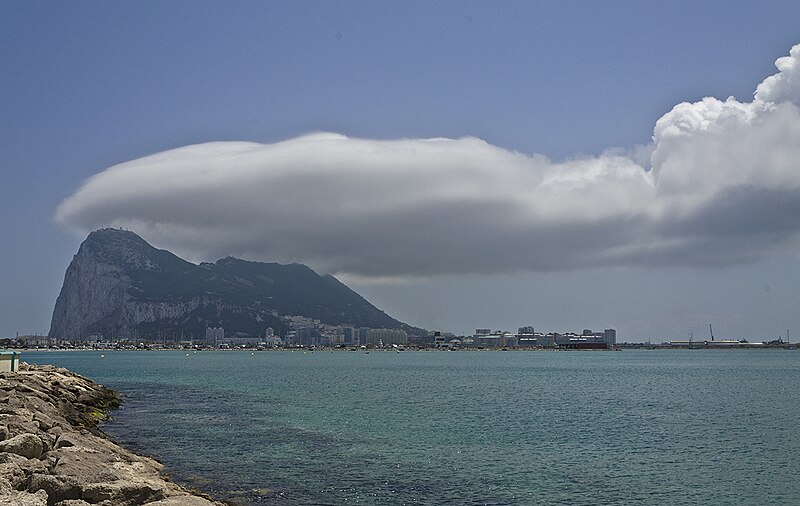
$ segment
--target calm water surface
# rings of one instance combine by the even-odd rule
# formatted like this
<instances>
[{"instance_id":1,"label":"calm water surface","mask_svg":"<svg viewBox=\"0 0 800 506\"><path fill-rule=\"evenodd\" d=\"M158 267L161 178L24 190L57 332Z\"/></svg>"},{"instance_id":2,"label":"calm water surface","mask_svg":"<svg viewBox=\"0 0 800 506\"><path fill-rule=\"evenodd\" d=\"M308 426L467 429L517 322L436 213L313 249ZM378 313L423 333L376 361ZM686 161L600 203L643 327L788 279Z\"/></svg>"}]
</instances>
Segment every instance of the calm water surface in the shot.
<instances>
[{"instance_id":1,"label":"calm water surface","mask_svg":"<svg viewBox=\"0 0 800 506\"><path fill-rule=\"evenodd\" d=\"M310 352L111 352L61 352L24 352L23 361L67 367L124 393L125 402L103 429L123 444L161 459L175 478L223 498L247 504L587 504L800 504L800 481L796 476L800 455L796 431L800 413L800 351L762 350L709 350L657 351L642 350L617 352Z\"/></svg>"}]
</instances>

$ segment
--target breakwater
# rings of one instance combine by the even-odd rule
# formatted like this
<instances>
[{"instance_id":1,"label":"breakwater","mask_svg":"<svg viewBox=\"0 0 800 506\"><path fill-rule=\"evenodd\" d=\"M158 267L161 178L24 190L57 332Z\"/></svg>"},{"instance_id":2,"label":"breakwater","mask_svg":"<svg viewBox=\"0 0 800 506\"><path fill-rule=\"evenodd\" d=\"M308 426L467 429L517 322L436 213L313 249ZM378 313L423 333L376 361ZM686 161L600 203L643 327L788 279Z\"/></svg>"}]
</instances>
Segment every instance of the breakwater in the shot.
<instances>
[{"instance_id":1,"label":"breakwater","mask_svg":"<svg viewBox=\"0 0 800 506\"><path fill-rule=\"evenodd\" d=\"M52 366L33 366L22 363L18 372L0 374L0 504L31 505L84 506L88 505L119 506L149 505L154 506L209 506L223 504L177 485L161 474L162 464L153 459L136 454L112 442L97 427L107 417L107 411L119 405L119 397L112 390L68 370Z\"/></svg>"}]
</instances>

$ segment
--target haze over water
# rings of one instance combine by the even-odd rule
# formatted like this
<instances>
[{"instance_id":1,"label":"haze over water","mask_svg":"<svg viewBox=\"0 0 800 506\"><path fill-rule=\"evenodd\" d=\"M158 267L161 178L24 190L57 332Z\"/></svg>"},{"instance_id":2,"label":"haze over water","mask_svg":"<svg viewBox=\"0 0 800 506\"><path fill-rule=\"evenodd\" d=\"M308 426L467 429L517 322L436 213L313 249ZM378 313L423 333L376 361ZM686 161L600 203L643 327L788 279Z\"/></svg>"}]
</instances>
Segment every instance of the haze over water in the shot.
<instances>
[{"instance_id":1,"label":"haze over water","mask_svg":"<svg viewBox=\"0 0 800 506\"><path fill-rule=\"evenodd\" d=\"M788 504L800 499L800 485L795 475L800 447L794 435L800 414L800 369L797 352L774 350L557 352L370 352L255 352L102 352L25 352L23 359L33 363L51 363L75 370L126 394L124 404L103 429L133 449L158 456L177 480L191 483L217 496L253 504Z\"/></svg>"}]
</instances>

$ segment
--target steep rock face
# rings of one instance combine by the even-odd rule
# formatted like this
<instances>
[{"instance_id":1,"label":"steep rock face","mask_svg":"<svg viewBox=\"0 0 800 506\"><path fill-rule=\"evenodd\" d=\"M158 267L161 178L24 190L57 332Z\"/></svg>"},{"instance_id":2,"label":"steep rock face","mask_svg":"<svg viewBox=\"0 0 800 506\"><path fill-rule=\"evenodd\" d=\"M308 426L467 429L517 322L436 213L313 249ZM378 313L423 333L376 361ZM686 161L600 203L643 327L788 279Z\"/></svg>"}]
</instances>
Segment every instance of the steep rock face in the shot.
<instances>
[{"instance_id":1,"label":"steep rock face","mask_svg":"<svg viewBox=\"0 0 800 506\"><path fill-rule=\"evenodd\" d=\"M82 246L67 269L63 286L56 303L51 324L50 335L59 338L91 334L94 327L113 326L115 320L119 320L120 309L124 307L131 281L120 266L109 264L97 257L87 240Z\"/></svg>"},{"instance_id":2,"label":"steep rock face","mask_svg":"<svg viewBox=\"0 0 800 506\"><path fill-rule=\"evenodd\" d=\"M61 292L56 302L49 335L56 339L80 339L94 334L109 338L203 337L206 327L223 326L228 335L252 336L263 335L268 326L281 333L287 329L282 316L294 315L317 319L329 325L350 325L377 328L404 328L413 333L419 331L388 316L330 275L320 276L305 265L250 262L229 257L213 263L192 264L167 251L154 248L134 233L115 229L103 229L91 233L83 243L67 270Z\"/></svg>"}]
</instances>

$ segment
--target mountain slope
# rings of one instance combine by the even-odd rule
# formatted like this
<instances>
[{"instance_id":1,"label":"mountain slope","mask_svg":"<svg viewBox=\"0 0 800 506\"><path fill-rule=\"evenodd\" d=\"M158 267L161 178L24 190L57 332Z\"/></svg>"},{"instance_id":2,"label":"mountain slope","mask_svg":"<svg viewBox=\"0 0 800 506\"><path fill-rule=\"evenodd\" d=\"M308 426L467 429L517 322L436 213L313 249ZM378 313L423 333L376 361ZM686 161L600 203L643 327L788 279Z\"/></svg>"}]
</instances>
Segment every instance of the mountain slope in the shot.
<instances>
[{"instance_id":1,"label":"mountain slope","mask_svg":"<svg viewBox=\"0 0 800 506\"><path fill-rule=\"evenodd\" d=\"M288 329L285 317L292 315L316 319L325 324L377 328L403 328L413 334L423 332L389 317L331 275L320 276L305 265L251 262L230 257L211 263L192 264L165 250L156 249L133 232L112 229L102 229L91 233L81 245L66 272L64 283L55 305L49 336L58 339L80 339L93 334L109 338L133 338L203 337L207 327L224 326L227 335L252 336L263 335L268 326L280 334Z\"/></svg>"}]
</instances>

